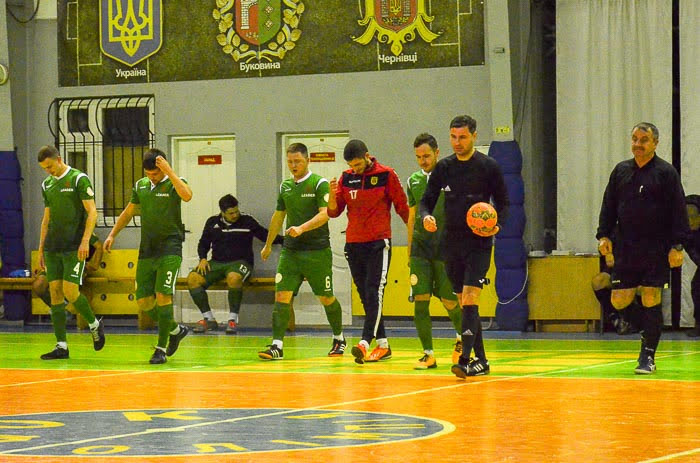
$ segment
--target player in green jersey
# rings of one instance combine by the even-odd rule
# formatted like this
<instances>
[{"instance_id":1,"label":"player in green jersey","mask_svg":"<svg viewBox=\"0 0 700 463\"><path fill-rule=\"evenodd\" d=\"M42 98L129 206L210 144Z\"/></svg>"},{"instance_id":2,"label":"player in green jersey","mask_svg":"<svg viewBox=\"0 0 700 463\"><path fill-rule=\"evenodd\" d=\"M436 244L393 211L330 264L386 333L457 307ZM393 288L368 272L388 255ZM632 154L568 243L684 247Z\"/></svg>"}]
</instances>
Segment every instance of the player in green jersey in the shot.
<instances>
[{"instance_id":1,"label":"player in green jersey","mask_svg":"<svg viewBox=\"0 0 700 463\"><path fill-rule=\"evenodd\" d=\"M102 260L103 252L103 245L98 236L94 233L90 236L89 247L89 251L85 267L85 274L88 275L97 271ZM36 296L44 302L50 309L52 304L46 272L44 269L35 269L34 279L32 282L32 290ZM77 313L72 304L67 304L67 322L70 322L70 315ZM90 299L90 292L85 290L85 286L81 286L80 290L85 293L87 298Z\"/></svg>"},{"instance_id":2,"label":"player in green jersey","mask_svg":"<svg viewBox=\"0 0 700 463\"><path fill-rule=\"evenodd\" d=\"M277 268L275 302L273 313L273 341L266 349L257 353L261 359L278 360L283 358L283 340L290 316L290 306L294 293L305 278L325 309L326 315L333 332L333 345L327 356L339 357L344 354L346 343L342 330L342 312L340 304L333 294L332 277L332 259L329 234L327 208L329 185L326 179L309 171L309 157L307 147L301 143L293 143L286 149L287 165L293 176L280 184L276 210L272 216L265 245L261 251L262 260L266 260L270 254L272 245L277 235L281 230L286 216L287 221L284 241Z\"/></svg>"},{"instance_id":3,"label":"player in green jersey","mask_svg":"<svg viewBox=\"0 0 700 463\"><path fill-rule=\"evenodd\" d=\"M39 165L50 175L42 182L42 193L45 207L41 225L39 248L39 267L46 270L51 300L51 317L57 342L55 349L41 356L44 360L64 359L69 358L66 334L66 299L85 318L92 332L94 350L99 351L105 346L104 323L96 319L87 299L80 291L86 263L89 252L89 244L97 219L97 213L92 185L86 174L65 164L56 148L52 146L44 146L39 150L38 159Z\"/></svg>"},{"instance_id":4,"label":"player in green jersey","mask_svg":"<svg viewBox=\"0 0 700 463\"><path fill-rule=\"evenodd\" d=\"M428 133L421 133L414 141L414 149L417 163L422 168L407 179L407 194L409 207L408 236L408 245L411 291L415 304L415 314L414 319L419 338L425 353L415 365L415 369L437 368L433 349L432 334L432 324L429 311L431 294L440 298L455 329L457 339L453 353L452 364L457 363L461 352L461 311L446 272L441 248L444 237L444 231L433 233L428 232L423 228L421 218L417 211L418 205L425 191L430 174L438 162L439 150L436 139ZM438 230L443 230L444 218L444 191L439 198L433 214L438 223Z\"/></svg>"},{"instance_id":5,"label":"player in green jersey","mask_svg":"<svg viewBox=\"0 0 700 463\"><path fill-rule=\"evenodd\" d=\"M167 361L166 356L172 356L177 349L181 340L189 333L189 329L184 325L176 323L173 318L173 295L182 259L182 243L184 239L184 228L181 218L181 201L189 202L192 197L192 191L184 179L178 177L168 162L164 153L157 149L150 149L144 154L143 165L146 176L136 182L129 203L119 217L104 244L105 251L109 252L117 235L132 219L140 206L141 224L141 237L136 275L136 296L139 309L158 322L159 330L157 346L150 360L150 364L161 364Z\"/></svg>"}]
</instances>

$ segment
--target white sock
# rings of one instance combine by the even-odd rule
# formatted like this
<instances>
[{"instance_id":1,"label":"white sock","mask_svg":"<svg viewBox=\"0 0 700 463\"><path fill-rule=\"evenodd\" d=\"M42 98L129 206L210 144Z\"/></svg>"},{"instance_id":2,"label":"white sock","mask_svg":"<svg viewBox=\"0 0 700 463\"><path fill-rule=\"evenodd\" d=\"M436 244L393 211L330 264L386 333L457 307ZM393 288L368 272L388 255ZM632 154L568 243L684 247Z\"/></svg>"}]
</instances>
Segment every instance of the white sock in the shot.
<instances>
[{"instance_id":1,"label":"white sock","mask_svg":"<svg viewBox=\"0 0 700 463\"><path fill-rule=\"evenodd\" d=\"M428 349L424 350L424 352L425 354L430 356L434 356L434 352L433 350L429 350Z\"/></svg>"},{"instance_id":2,"label":"white sock","mask_svg":"<svg viewBox=\"0 0 700 463\"><path fill-rule=\"evenodd\" d=\"M377 339L377 345L382 348L388 348L389 346L388 339L386 338L380 338L382 339Z\"/></svg>"},{"instance_id":3,"label":"white sock","mask_svg":"<svg viewBox=\"0 0 700 463\"><path fill-rule=\"evenodd\" d=\"M344 334L342 332L338 335L333 335L333 339L335 340L342 341L346 338L344 338Z\"/></svg>"},{"instance_id":4,"label":"white sock","mask_svg":"<svg viewBox=\"0 0 700 463\"><path fill-rule=\"evenodd\" d=\"M57 342L57 346L63 349L67 349L67 342Z\"/></svg>"},{"instance_id":5,"label":"white sock","mask_svg":"<svg viewBox=\"0 0 700 463\"><path fill-rule=\"evenodd\" d=\"M274 340L273 339L272 344L276 346L280 349L284 348L283 347L283 341L281 340Z\"/></svg>"},{"instance_id":6,"label":"white sock","mask_svg":"<svg viewBox=\"0 0 700 463\"><path fill-rule=\"evenodd\" d=\"M212 320L214 319L214 315L213 315L212 311L208 311L204 313L203 312L203 317L207 320Z\"/></svg>"},{"instance_id":7,"label":"white sock","mask_svg":"<svg viewBox=\"0 0 700 463\"><path fill-rule=\"evenodd\" d=\"M233 321L236 323L238 323L238 314L233 312L230 312L229 315L229 321Z\"/></svg>"},{"instance_id":8,"label":"white sock","mask_svg":"<svg viewBox=\"0 0 700 463\"><path fill-rule=\"evenodd\" d=\"M364 346L366 350L369 350L369 343L367 341L363 340L362 339L359 343L359 344Z\"/></svg>"},{"instance_id":9,"label":"white sock","mask_svg":"<svg viewBox=\"0 0 700 463\"><path fill-rule=\"evenodd\" d=\"M93 323L88 324L89 328L92 330L94 330L98 328L99 326L99 322L96 318Z\"/></svg>"},{"instance_id":10,"label":"white sock","mask_svg":"<svg viewBox=\"0 0 700 463\"><path fill-rule=\"evenodd\" d=\"M170 333L171 335L175 335L180 333L181 329L179 325L177 325Z\"/></svg>"},{"instance_id":11,"label":"white sock","mask_svg":"<svg viewBox=\"0 0 700 463\"><path fill-rule=\"evenodd\" d=\"M164 352L166 351L166 349L162 347L156 346L156 349L160 350Z\"/></svg>"}]
</instances>

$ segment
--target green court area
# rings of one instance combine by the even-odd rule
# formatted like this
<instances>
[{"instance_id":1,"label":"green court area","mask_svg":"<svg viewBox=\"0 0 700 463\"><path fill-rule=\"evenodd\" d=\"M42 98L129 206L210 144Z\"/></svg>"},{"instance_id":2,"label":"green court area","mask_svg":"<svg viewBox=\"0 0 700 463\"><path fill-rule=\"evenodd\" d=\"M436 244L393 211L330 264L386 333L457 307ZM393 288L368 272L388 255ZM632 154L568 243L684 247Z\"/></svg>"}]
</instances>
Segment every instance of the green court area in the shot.
<instances>
[{"instance_id":1,"label":"green court area","mask_svg":"<svg viewBox=\"0 0 700 463\"><path fill-rule=\"evenodd\" d=\"M191 335L184 339L177 353L164 366L148 364L156 339L155 334L110 334L108 330L106 347L100 352L93 352L91 336L86 332L68 334L70 360L41 361L39 356L53 348L54 339L51 333L0 333L0 368L13 369L191 371L242 372L271 372L323 374L374 374L452 376L450 372L453 339L434 339L438 368L420 371L413 370L413 366L422 353L418 340L410 337L390 337L393 356L391 360L356 366L349 352L342 358L329 358L325 356L331 345L330 338L312 332L285 337L283 360L265 361L258 359L257 352L269 344L269 338L249 335L227 336L219 334ZM504 376L578 378L700 381L700 342L689 340L662 340L657 356L657 372L650 377L633 375L639 348L639 340L632 337L612 340L578 339L496 339L491 332L485 341L491 367L491 377ZM358 342L354 337L348 337L349 343Z\"/></svg>"}]
</instances>

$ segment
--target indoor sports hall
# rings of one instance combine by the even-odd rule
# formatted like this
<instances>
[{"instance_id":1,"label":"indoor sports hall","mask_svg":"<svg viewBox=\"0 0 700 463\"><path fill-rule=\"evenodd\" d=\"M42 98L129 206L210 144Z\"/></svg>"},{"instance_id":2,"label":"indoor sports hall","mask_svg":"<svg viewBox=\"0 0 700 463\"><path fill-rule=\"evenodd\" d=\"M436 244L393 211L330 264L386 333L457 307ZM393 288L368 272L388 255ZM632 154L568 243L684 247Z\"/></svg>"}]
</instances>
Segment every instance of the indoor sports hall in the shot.
<instances>
[{"instance_id":1,"label":"indoor sports hall","mask_svg":"<svg viewBox=\"0 0 700 463\"><path fill-rule=\"evenodd\" d=\"M305 462L700 463L700 26L699 0L0 0L0 463L112 463ZM477 203L483 212L480 226L468 212Z\"/></svg>"}]
</instances>

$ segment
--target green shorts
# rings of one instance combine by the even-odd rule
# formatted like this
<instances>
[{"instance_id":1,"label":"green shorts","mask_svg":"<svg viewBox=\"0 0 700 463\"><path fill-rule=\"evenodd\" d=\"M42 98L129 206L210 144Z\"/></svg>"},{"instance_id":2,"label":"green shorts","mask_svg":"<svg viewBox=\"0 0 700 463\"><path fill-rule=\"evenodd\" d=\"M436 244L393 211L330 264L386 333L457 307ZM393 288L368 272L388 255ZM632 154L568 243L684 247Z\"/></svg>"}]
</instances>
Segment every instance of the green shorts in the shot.
<instances>
[{"instance_id":1,"label":"green shorts","mask_svg":"<svg viewBox=\"0 0 700 463\"><path fill-rule=\"evenodd\" d=\"M212 261L209 261L210 269L203 277L205 278L205 283L203 286L205 289L219 281L224 280L230 272L240 274L244 282L252 273L252 265L246 261L240 260L225 262Z\"/></svg>"},{"instance_id":2,"label":"green shorts","mask_svg":"<svg viewBox=\"0 0 700 463\"><path fill-rule=\"evenodd\" d=\"M166 295L170 295L174 294L178 274L182 260L182 256L172 255L160 256L162 257L138 259L136 274L136 298L141 299L145 297L152 296L158 293Z\"/></svg>"},{"instance_id":3,"label":"green shorts","mask_svg":"<svg viewBox=\"0 0 700 463\"><path fill-rule=\"evenodd\" d=\"M77 250L68 252L44 252L47 278L48 282L59 280L67 281L78 285L82 284L86 262L85 260L79 261Z\"/></svg>"},{"instance_id":4,"label":"green shorts","mask_svg":"<svg viewBox=\"0 0 700 463\"><path fill-rule=\"evenodd\" d=\"M413 295L431 294L442 299L456 301L458 297L454 294L452 286L445 269L445 262L438 260L430 260L420 257L410 256L410 280Z\"/></svg>"},{"instance_id":5,"label":"green shorts","mask_svg":"<svg viewBox=\"0 0 700 463\"><path fill-rule=\"evenodd\" d=\"M332 254L330 248L318 250L306 250L300 251L283 248L280 255L275 279L276 285L276 291L297 291L303 280L307 280L315 296L333 296L332 269Z\"/></svg>"}]
</instances>

